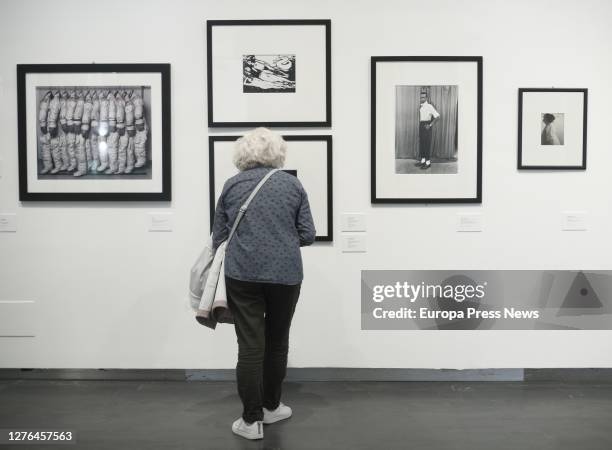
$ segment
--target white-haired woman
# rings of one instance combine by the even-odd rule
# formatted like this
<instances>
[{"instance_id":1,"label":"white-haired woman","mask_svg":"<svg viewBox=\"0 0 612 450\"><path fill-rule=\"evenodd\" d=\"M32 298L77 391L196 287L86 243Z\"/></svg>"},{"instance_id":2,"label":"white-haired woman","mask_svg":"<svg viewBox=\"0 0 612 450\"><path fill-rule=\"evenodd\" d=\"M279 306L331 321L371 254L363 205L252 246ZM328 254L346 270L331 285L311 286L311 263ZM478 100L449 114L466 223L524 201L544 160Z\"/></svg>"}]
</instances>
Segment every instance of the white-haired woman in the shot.
<instances>
[{"instance_id":1,"label":"white-haired woman","mask_svg":"<svg viewBox=\"0 0 612 450\"><path fill-rule=\"evenodd\" d=\"M233 315L239 350L236 371L238 390L243 406L243 415L232 424L233 432L249 439L263 439L263 425L291 417L292 410L281 402L281 385L286 373L289 333L290 325L299 295L303 274L300 246L310 245L315 240L315 230L306 192L297 177L280 170L271 176L254 198L226 250L225 263L225 277L229 307ZM271 170L284 166L287 144L279 135L265 128L257 128L236 141L234 156L234 163L240 172L226 181L216 207L213 228L213 239L215 248L226 240L240 207L260 180Z\"/></svg>"}]
</instances>

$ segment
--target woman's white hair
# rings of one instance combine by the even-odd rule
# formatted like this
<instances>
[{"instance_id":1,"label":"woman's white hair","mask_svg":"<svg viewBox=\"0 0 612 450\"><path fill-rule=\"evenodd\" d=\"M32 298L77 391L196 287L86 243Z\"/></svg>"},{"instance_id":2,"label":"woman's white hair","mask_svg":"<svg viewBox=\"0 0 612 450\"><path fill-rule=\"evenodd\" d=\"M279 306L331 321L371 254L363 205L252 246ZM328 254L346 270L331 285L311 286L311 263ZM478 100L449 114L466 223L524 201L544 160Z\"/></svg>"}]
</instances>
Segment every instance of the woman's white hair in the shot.
<instances>
[{"instance_id":1,"label":"woman's white hair","mask_svg":"<svg viewBox=\"0 0 612 450\"><path fill-rule=\"evenodd\" d=\"M266 128L259 127L249 132L235 142L233 161L235 166L241 171L255 167L261 166L277 168L283 167L285 161L287 145L280 135Z\"/></svg>"}]
</instances>

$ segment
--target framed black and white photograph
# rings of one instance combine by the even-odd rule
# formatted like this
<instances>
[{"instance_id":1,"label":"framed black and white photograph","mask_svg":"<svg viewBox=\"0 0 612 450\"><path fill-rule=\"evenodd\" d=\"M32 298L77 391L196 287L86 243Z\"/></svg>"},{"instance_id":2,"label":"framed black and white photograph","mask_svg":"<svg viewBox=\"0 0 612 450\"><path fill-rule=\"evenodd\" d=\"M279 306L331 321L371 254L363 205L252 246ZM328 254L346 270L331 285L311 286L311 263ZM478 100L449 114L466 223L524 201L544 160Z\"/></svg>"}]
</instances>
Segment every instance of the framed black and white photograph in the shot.
<instances>
[{"instance_id":1,"label":"framed black and white photograph","mask_svg":"<svg viewBox=\"0 0 612 450\"><path fill-rule=\"evenodd\" d=\"M331 127L331 20L208 20L207 28L208 127L253 127L258 126Z\"/></svg>"},{"instance_id":2,"label":"framed black and white photograph","mask_svg":"<svg viewBox=\"0 0 612 450\"><path fill-rule=\"evenodd\" d=\"M518 169L546 170L586 170L587 135L587 115L588 89L532 88L520 88L518 95L518 152L517 165Z\"/></svg>"},{"instance_id":3,"label":"framed black and white photograph","mask_svg":"<svg viewBox=\"0 0 612 450\"><path fill-rule=\"evenodd\" d=\"M371 58L371 203L480 203L482 199L482 57L425 57L381 56Z\"/></svg>"},{"instance_id":4,"label":"framed black and white photograph","mask_svg":"<svg viewBox=\"0 0 612 450\"><path fill-rule=\"evenodd\" d=\"M163 201L171 198L170 64L34 64L17 66L19 170L20 201Z\"/></svg>"},{"instance_id":5,"label":"framed black and white photograph","mask_svg":"<svg viewBox=\"0 0 612 450\"><path fill-rule=\"evenodd\" d=\"M316 231L316 241L333 241L333 214L332 137L328 135L289 135L283 137L287 144L287 153L283 170L295 176L299 179L307 193ZM224 184L227 179L238 173L238 169L233 164L234 143L241 136L234 135L230 136L209 136L210 225L212 227L216 205Z\"/></svg>"}]
</instances>

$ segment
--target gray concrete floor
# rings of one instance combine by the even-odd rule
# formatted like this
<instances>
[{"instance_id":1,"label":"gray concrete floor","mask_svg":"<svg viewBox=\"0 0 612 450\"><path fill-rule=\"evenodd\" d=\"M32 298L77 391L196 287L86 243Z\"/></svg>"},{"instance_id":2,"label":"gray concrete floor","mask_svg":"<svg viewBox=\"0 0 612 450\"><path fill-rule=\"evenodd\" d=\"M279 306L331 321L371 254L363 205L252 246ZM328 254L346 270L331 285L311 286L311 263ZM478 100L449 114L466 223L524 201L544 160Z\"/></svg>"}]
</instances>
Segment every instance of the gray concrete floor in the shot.
<instances>
[{"instance_id":1,"label":"gray concrete floor","mask_svg":"<svg viewBox=\"0 0 612 450\"><path fill-rule=\"evenodd\" d=\"M561 383L555 382L428 382L286 382L283 401L294 408L294 416L287 421L265 426L264 441L248 441L232 434L230 429L232 421L239 416L241 407L233 382L90 381L3 380L0 384L0 428L62 428L76 430L78 444L64 448L103 449L356 449L484 449L507 450L528 449L580 450L612 449L612 384ZM0 446L0 449L46 448L39 445Z\"/></svg>"}]
</instances>

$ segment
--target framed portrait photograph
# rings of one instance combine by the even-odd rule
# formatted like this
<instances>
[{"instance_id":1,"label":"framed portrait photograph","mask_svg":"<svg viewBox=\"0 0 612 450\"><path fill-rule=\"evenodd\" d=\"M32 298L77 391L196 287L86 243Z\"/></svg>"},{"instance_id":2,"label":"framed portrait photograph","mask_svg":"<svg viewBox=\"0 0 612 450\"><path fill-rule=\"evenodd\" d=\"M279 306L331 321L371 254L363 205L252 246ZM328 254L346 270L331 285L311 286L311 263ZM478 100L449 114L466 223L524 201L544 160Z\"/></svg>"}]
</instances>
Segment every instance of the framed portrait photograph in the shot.
<instances>
[{"instance_id":1,"label":"framed portrait photograph","mask_svg":"<svg viewBox=\"0 0 612 450\"><path fill-rule=\"evenodd\" d=\"M287 151L285 163L283 170L298 178L303 186L307 194L316 230L316 241L333 241L333 202L332 137L328 135L289 135L282 138L287 142ZM237 135L230 136L209 136L210 225L212 229L215 209L220 194L226 180L239 172L233 163L234 143L241 136Z\"/></svg>"},{"instance_id":2,"label":"framed portrait photograph","mask_svg":"<svg viewBox=\"0 0 612 450\"><path fill-rule=\"evenodd\" d=\"M171 201L170 64L29 64L17 66L19 177L20 201Z\"/></svg>"},{"instance_id":3,"label":"framed portrait photograph","mask_svg":"<svg viewBox=\"0 0 612 450\"><path fill-rule=\"evenodd\" d=\"M520 88L518 94L518 149L517 168L521 170L586 170L587 134L587 105L588 89L534 88Z\"/></svg>"},{"instance_id":4,"label":"framed portrait photograph","mask_svg":"<svg viewBox=\"0 0 612 450\"><path fill-rule=\"evenodd\" d=\"M371 203L482 203L482 57L462 56L441 57L401 56L376 56L371 58Z\"/></svg>"},{"instance_id":5,"label":"framed portrait photograph","mask_svg":"<svg viewBox=\"0 0 612 450\"><path fill-rule=\"evenodd\" d=\"M331 20L208 20L207 28L208 127L254 127L258 126L331 127Z\"/></svg>"}]
</instances>

